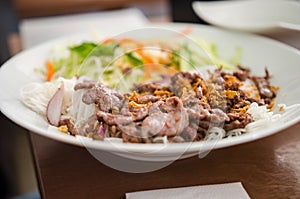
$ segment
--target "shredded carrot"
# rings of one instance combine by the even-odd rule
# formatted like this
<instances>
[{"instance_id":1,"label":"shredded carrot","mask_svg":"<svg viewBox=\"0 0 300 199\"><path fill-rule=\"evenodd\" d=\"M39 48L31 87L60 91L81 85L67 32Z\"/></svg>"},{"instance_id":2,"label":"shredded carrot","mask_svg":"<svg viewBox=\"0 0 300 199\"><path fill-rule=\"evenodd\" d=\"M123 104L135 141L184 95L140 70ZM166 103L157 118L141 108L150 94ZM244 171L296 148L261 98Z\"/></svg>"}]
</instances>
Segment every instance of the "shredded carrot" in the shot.
<instances>
[{"instance_id":1,"label":"shredded carrot","mask_svg":"<svg viewBox=\"0 0 300 199\"><path fill-rule=\"evenodd\" d=\"M163 74L167 74L171 75L177 73L175 72L179 72L177 70L171 67L167 67L161 64L153 64L152 66L152 70L155 71L159 72Z\"/></svg>"},{"instance_id":2,"label":"shredded carrot","mask_svg":"<svg viewBox=\"0 0 300 199\"><path fill-rule=\"evenodd\" d=\"M178 36L184 36L190 34L193 30L193 26L189 25L190 26L187 26L180 31L180 35Z\"/></svg>"},{"instance_id":3,"label":"shredded carrot","mask_svg":"<svg viewBox=\"0 0 300 199\"><path fill-rule=\"evenodd\" d=\"M129 38L122 38L124 39L120 39L119 42L120 44L131 43L136 44L138 46L142 46L142 45L139 41Z\"/></svg>"},{"instance_id":4,"label":"shredded carrot","mask_svg":"<svg viewBox=\"0 0 300 199\"><path fill-rule=\"evenodd\" d=\"M106 44L114 42L118 42L120 44L132 43L137 45L140 46L141 46L141 43L136 40L130 38L126 38L118 39L109 37L104 39L99 43L103 44Z\"/></svg>"},{"instance_id":5,"label":"shredded carrot","mask_svg":"<svg viewBox=\"0 0 300 199\"><path fill-rule=\"evenodd\" d=\"M107 37L109 38L105 38L105 39L101 41L101 44L106 44L111 43L115 41L115 39L113 38Z\"/></svg>"},{"instance_id":6,"label":"shredded carrot","mask_svg":"<svg viewBox=\"0 0 300 199\"><path fill-rule=\"evenodd\" d=\"M167 74L172 75L179 71L177 71L173 68L168 68L163 65L157 63L154 63L150 64L144 64L143 67L144 71L144 75L142 79L145 81L146 80L151 78L152 77L152 73L153 71L157 72L161 74Z\"/></svg>"},{"instance_id":7,"label":"shredded carrot","mask_svg":"<svg viewBox=\"0 0 300 199\"><path fill-rule=\"evenodd\" d=\"M143 48L140 48L136 50L136 53L140 56L143 61L144 64L149 64L154 63L153 59L150 57L145 55L143 51Z\"/></svg>"},{"instance_id":8,"label":"shredded carrot","mask_svg":"<svg viewBox=\"0 0 300 199\"><path fill-rule=\"evenodd\" d=\"M55 72L54 69L53 63L52 62L48 60L46 63L47 67L47 76L46 80L49 81L51 81Z\"/></svg>"},{"instance_id":9,"label":"shredded carrot","mask_svg":"<svg viewBox=\"0 0 300 199\"><path fill-rule=\"evenodd\" d=\"M152 69L152 64L144 64L143 67L144 71L144 75L142 79L144 81L151 78L153 76L151 75Z\"/></svg>"}]
</instances>

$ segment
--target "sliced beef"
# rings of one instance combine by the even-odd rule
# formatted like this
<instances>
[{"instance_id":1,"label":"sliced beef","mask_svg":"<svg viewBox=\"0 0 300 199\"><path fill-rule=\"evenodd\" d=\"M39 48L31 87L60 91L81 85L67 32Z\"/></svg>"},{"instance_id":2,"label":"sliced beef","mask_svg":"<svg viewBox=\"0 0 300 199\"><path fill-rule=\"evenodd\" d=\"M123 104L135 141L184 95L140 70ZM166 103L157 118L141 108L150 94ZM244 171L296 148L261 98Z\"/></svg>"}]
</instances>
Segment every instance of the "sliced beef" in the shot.
<instances>
[{"instance_id":1,"label":"sliced beef","mask_svg":"<svg viewBox=\"0 0 300 199\"><path fill-rule=\"evenodd\" d=\"M88 89L93 88L96 84L97 83L93 81L89 81L85 80L85 81L78 83L75 85L74 90L84 89Z\"/></svg>"},{"instance_id":2,"label":"sliced beef","mask_svg":"<svg viewBox=\"0 0 300 199\"><path fill-rule=\"evenodd\" d=\"M228 116L230 120L225 122L224 126L224 130L227 131L239 128L245 128L246 125L252 122L253 122L253 120L250 114L243 112L230 112L226 114Z\"/></svg>"},{"instance_id":3,"label":"sliced beef","mask_svg":"<svg viewBox=\"0 0 300 199\"><path fill-rule=\"evenodd\" d=\"M270 76L266 69L266 77L250 76L248 69L239 66L239 70L234 72L224 72L220 68L209 74L209 79L204 80L200 75L194 73L180 72L172 76L165 76L163 80L145 84L135 85L133 94L123 94L100 83L86 81L76 85L74 90L85 89L82 101L87 104L95 104L97 108L96 117L91 119L79 129L75 129L71 122L67 120L61 121L61 125L66 125L72 134L82 134L103 139L104 136L103 129L105 129L105 136L122 138L124 142L143 143L153 143L156 138L160 138L166 136L169 142L188 142L204 140L208 133L209 127L223 127L224 131L228 131L239 128L245 128L246 125L253 121L251 115L246 112L247 108L251 103L256 102L260 105L269 105L276 94L269 81ZM240 89L242 82L252 80L258 89L257 95L250 96Z\"/></svg>"},{"instance_id":4,"label":"sliced beef","mask_svg":"<svg viewBox=\"0 0 300 199\"><path fill-rule=\"evenodd\" d=\"M211 121L210 119L210 121L215 124L221 124L225 122L225 121L229 121L230 120L229 118L223 110L216 108L214 109L212 109L212 114L210 116Z\"/></svg>"},{"instance_id":5,"label":"sliced beef","mask_svg":"<svg viewBox=\"0 0 300 199\"><path fill-rule=\"evenodd\" d=\"M104 85L100 83L95 84L92 88L91 88L87 90L82 99L84 103L88 104L93 104L93 103L97 105L101 111L107 112L111 111L113 107L118 107L118 108L122 107L124 98L122 94L115 90Z\"/></svg>"},{"instance_id":6,"label":"sliced beef","mask_svg":"<svg viewBox=\"0 0 300 199\"><path fill-rule=\"evenodd\" d=\"M143 95L139 97L139 101L144 104L146 104L150 102L155 102L161 99L161 97L152 95L147 94L149 95Z\"/></svg>"},{"instance_id":7,"label":"sliced beef","mask_svg":"<svg viewBox=\"0 0 300 199\"><path fill-rule=\"evenodd\" d=\"M109 125L120 125L132 123L134 120L134 118L130 116L118 115L114 115L110 113L104 112L99 110L96 114L98 120L101 121L102 121Z\"/></svg>"},{"instance_id":8,"label":"sliced beef","mask_svg":"<svg viewBox=\"0 0 300 199\"><path fill-rule=\"evenodd\" d=\"M186 107L187 112L190 120L195 120L197 121L202 120L206 118L210 117L210 111L211 109L208 103L198 102L198 103L192 106L188 107Z\"/></svg>"},{"instance_id":9,"label":"sliced beef","mask_svg":"<svg viewBox=\"0 0 300 199\"><path fill-rule=\"evenodd\" d=\"M260 94L263 98L267 98L271 99L275 97L275 92L271 90L270 81L269 83L269 78L270 78L268 70L267 69L265 70L266 76L264 77L253 76L252 78L258 89Z\"/></svg>"},{"instance_id":10,"label":"sliced beef","mask_svg":"<svg viewBox=\"0 0 300 199\"><path fill-rule=\"evenodd\" d=\"M196 95L195 91L193 89L191 83L191 79L184 77L187 76L191 78L191 77L186 74L188 73L184 73L183 72L179 73L176 73L171 79L172 84L171 85L171 89L170 89L175 95L176 96L182 99L189 98L194 98Z\"/></svg>"},{"instance_id":11,"label":"sliced beef","mask_svg":"<svg viewBox=\"0 0 300 199\"><path fill-rule=\"evenodd\" d=\"M156 111L154 112L153 112L147 117L143 120L142 125L142 134L147 137L156 136L163 136L164 134L164 132L162 130L166 123L167 117L167 113L164 113L160 111Z\"/></svg>"},{"instance_id":12,"label":"sliced beef","mask_svg":"<svg viewBox=\"0 0 300 199\"><path fill-rule=\"evenodd\" d=\"M145 83L147 84L142 84L134 85L133 91L136 91L138 93L145 93L152 94L155 92L153 91L159 90L163 90L165 88L162 84L158 83Z\"/></svg>"},{"instance_id":13,"label":"sliced beef","mask_svg":"<svg viewBox=\"0 0 300 199\"><path fill-rule=\"evenodd\" d=\"M184 128L185 128L189 125L188 114L186 110L183 106L183 104L181 100L177 97L171 97L167 99L166 103L162 104L161 108L168 113L165 125L162 130L168 136L173 136L182 132Z\"/></svg>"},{"instance_id":14,"label":"sliced beef","mask_svg":"<svg viewBox=\"0 0 300 199\"><path fill-rule=\"evenodd\" d=\"M131 111L131 113L134 119L134 121L138 121L142 120L146 117L147 117L149 111L150 110L146 107L142 108L138 108L133 111Z\"/></svg>"},{"instance_id":15,"label":"sliced beef","mask_svg":"<svg viewBox=\"0 0 300 199\"><path fill-rule=\"evenodd\" d=\"M240 81L244 81L249 78L249 76L250 70L247 68L241 67L243 66L238 65L239 70L234 72L233 75L237 77Z\"/></svg>"},{"instance_id":16,"label":"sliced beef","mask_svg":"<svg viewBox=\"0 0 300 199\"><path fill-rule=\"evenodd\" d=\"M184 129L183 129L182 133L179 135L185 140L183 141L190 142L194 141L197 137L197 129L193 128L189 126L188 126Z\"/></svg>"},{"instance_id":17,"label":"sliced beef","mask_svg":"<svg viewBox=\"0 0 300 199\"><path fill-rule=\"evenodd\" d=\"M209 81L212 83L219 85L223 88L226 86L224 86L225 82L225 81L222 75L222 71L221 68L216 69L212 74L211 72L209 75Z\"/></svg>"}]
</instances>

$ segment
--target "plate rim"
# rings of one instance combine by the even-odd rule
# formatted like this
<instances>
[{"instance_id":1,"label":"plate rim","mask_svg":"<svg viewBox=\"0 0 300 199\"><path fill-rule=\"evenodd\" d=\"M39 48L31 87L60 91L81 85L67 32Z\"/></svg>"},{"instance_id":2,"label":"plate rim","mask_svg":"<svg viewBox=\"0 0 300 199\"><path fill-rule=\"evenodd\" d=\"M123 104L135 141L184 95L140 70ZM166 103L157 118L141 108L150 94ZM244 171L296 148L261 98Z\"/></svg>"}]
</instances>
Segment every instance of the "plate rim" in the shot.
<instances>
[{"instance_id":1,"label":"plate rim","mask_svg":"<svg viewBox=\"0 0 300 199\"><path fill-rule=\"evenodd\" d=\"M0 111L8 118L18 125L25 129L42 136L58 141L65 143L82 147L87 147L77 138L73 136L67 135L62 133L52 134L48 134L44 132L40 132L40 128L25 123L13 117L12 114L7 111L0 98ZM120 143L118 147L112 150L110 143L106 143L104 142L100 144L98 142L100 141L91 140L86 142L89 146L94 149L116 152L125 152L122 150L130 150L124 153L142 153L142 154L157 150L157 146L160 144L153 144L149 145L145 144ZM208 28L214 31L224 31L230 33L235 33L253 37L254 38L262 39L274 43L279 46L299 55L300 57L300 50L288 45L273 39L250 33L244 33L233 31L226 30L216 27L205 25L200 24L182 23L152 23L144 25L147 27L157 27L164 26L168 28L173 27L184 27L190 25L203 28ZM245 143L254 141L269 136L289 127L299 122L300 118L292 120L282 125L275 131L270 128L268 131L262 134L258 133L250 135L251 134L231 138L231 142L226 144L225 139L220 140L217 145L213 147L213 150L223 148L230 147ZM21 52L11 58L2 65L0 69L0 73L7 69L11 62L13 62L23 56L30 52L47 45L60 42L70 37L63 36L58 38L52 39L48 41L28 49ZM164 149L162 154L168 154L172 152L177 152L178 150L182 150L182 148L186 148L186 145L190 145L188 151L191 151L192 149L199 148L201 142L196 142L191 144L189 143L168 144L167 148ZM74 34L73 37L81 37L82 35L86 35L86 33L81 33L79 34ZM209 148L212 146L208 145L206 146ZM144 146L142 147L137 147L138 146Z\"/></svg>"}]
</instances>

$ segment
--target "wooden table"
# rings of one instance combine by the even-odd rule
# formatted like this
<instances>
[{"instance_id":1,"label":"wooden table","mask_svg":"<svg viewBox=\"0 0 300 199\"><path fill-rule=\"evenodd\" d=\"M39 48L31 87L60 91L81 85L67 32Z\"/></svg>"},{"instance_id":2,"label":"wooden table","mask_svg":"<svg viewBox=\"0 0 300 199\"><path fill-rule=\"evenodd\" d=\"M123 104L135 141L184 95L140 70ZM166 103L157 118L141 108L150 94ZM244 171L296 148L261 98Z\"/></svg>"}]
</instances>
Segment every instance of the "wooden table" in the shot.
<instances>
[{"instance_id":1,"label":"wooden table","mask_svg":"<svg viewBox=\"0 0 300 199\"><path fill-rule=\"evenodd\" d=\"M94 198L117 199L125 198L125 193L128 192L162 188L235 182L241 182L251 198L300 198L300 123L295 125L281 132L263 139L237 146L213 151L202 159L195 157L177 161L162 169L153 172L137 174L118 171L104 165L90 155L88 151L84 148L61 143L32 133L30 135L39 182L40 191L43 198L50 199L70 198L74 199L79 198Z\"/></svg>"}]
</instances>

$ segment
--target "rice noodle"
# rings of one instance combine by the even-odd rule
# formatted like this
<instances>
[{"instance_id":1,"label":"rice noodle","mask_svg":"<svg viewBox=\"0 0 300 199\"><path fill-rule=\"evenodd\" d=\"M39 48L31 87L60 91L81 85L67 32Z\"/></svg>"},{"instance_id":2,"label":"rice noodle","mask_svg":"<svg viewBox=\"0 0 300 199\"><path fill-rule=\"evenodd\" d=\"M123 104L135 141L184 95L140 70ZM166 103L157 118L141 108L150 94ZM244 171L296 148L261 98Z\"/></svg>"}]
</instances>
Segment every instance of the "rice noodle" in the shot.
<instances>
[{"instance_id":1,"label":"rice noodle","mask_svg":"<svg viewBox=\"0 0 300 199\"><path fill-rule=\"evenodd\" d=\"M247 113L251 114L252 118L253 116L254 121L256 121L262 119L266 119L272 117L273 113L268 110L266 106L260 106L255 102L250 105L248 110Z\"/></svg>"},{"instance_id":2,"label":"rice noodle","mask_svg":"<svg viewBox=\"0 0 300 199\"><path fill-rule=\"evenodd\" d=\"M158 136L160 137L155 137L153 140L154 143L160 143L167 144L168 142L167 136Z\"/></svg>"},{"instance_id":3,"label":"rice noodle","mask_svg":"<svg viewBox=\"0 0 300 199\"><path fill-rule=\"evenodd\" d=\"M248 132L253 132L259 130L263 128L267 128L269 126L275 121L277 121L280 116L281 115L275 114L277 115L273 115L273 112L269 111L266 106L260 106L256 103L255 102L250 105L248 110L247 113L251 114L252 118L253 118L254 122L250 123L245 127L247 133Z\"/></svg>"},{"instance_id":4,"label":"rice noodle","mask_svg":"<svg viewBox=\"0 0 300 199\"><path fill-rule=\"evenodd\" d=\"M282 108L278 108L282 110L281 119L280 117L281 121L282 122L286 122L294 119L298 119L300 116L300 104L296 104L288 106L287 106L284 104L279 104L278 106Z\"/></svg>"},{"instance_id":5,"label":"rice noodle","mask_svg":"<svg viewBox=\"0 0 300 199\"><path fill-rule=\"evenodd\" d=\"M56 92L57 88L53 83L48 83L50 82L44 83L33 82L28 84L21 88L20 92L20 96L23 103L29 108L35 112L45 117L47 105L49 101L54 94Z\"/></svg>"},{"instance_id":6,"label":"rice noodle","mask_svg":"<svg viewBox=\"0 0 300 199\"><path fill-rule=\"evenodd\" d=\"M245 128L240 128L238 129L234 129L227 132L226 133L226 137L228 138L242 135L243 134L247 131L246 130Z\"/></svg>"},{"instance_id":7,"label":"rice noodle","mask_svg":"<svg viewBox=\"0 0 300 199\"><path fill-rule=\"evenodd\" d=\"M208 133L206 137L205 136L205 140L211 141L212 140L221 140L224 136L225 138L225 130L222 128L216 127L212 127L208 129Z\"/></svg>"},{"instance_id":8,"label":"rice noodle","mask_svg":"<svg viewBox=\"0 0 300 199\"><path fill-rule=\"evenodd\" d=\"M72 115L71 113L72 117L71 118L74 124L75 128L80 128L88 118L94 115L95 115L96 108L95 107L93 104L89 105L86 104L82 102L82 97L84 94L86 90L85 89L81 89L73 92L72 101L72 108L73 106ZM80 82L84 81L84 78L80 78L77 83Z\"/></svg>"},{"instance_id":9,"label":"rice noodle","mask_svg":"<svg viewBox=\"0 0 300 199\"><path fill-rule=\"evenodd\" d=\"M33 82L28 84L21 88L20 93L21 100L27 107L43 116L45 116L48 103L63 81L64 85L64 89L65 91L63 101L63 107L62 112L65 116L69 113L72 102L73 88L75 83L75 79L69 79L59 78L57 81L53 82L39 83L41 82Z\"/></svg>"},{"instance_id":10,"label":"rice noodle","mask_svg":"<svg viewBox=\"0 0 300 199\"><path fill-rule=\"evenodd\" d=\"M247 133L248 132L252 132L263 129L275 124L280 124L290 120L293 119L299 118L300 112L300 104L296 104L289 106L284 105L286 104L278 104L279 108L283 112L280 114L274 114L267 109L266 106L260 106L259 107L257 103L252 103L249 108L247 112L250 113L254 120L254 122L250 123L245 127Z\"/></svg>"}]
</instances>

